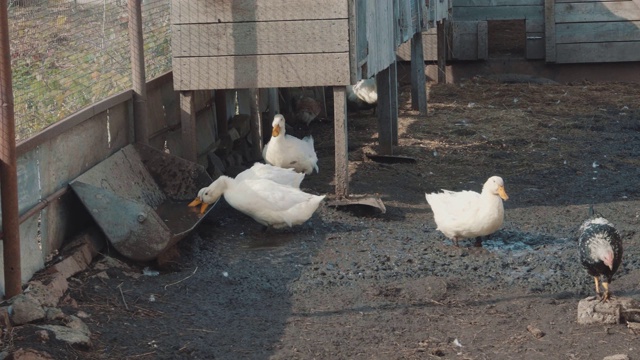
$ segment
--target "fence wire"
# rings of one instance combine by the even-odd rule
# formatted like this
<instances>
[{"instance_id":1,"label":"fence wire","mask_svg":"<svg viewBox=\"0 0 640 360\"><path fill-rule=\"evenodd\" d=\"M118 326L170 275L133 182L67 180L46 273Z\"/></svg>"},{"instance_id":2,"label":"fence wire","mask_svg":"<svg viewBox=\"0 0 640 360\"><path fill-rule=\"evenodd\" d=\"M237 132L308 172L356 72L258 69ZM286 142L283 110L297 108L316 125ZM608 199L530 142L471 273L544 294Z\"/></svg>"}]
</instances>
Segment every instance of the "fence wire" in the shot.
<instances>
[{"instance_id":1,"label":"fence wire","mask_svg":"<svg viewBox=\"0 0 640 360\"><path fill-rule=\"evenodd\" d=\"M10 2L9 15L13 85L17 140L23 140L46 127L85 107L131 87L131 58L128 28L129 18L126 0L15 0ZM170 34L170 0L143 0L143 26L146 70L148 80L171 69Z\"/></svg>"}]
</instances>

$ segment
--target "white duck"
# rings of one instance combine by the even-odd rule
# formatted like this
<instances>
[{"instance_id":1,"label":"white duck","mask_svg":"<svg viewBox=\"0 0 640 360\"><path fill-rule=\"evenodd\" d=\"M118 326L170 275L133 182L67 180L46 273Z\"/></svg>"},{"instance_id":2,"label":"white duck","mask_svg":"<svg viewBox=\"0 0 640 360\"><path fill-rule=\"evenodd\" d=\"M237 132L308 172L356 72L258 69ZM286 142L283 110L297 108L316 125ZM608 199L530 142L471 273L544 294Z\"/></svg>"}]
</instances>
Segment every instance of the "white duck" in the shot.
<instances>
[{"instance_id":1,"label":"white duck","mask_svg":"<svg viewBox=\"0 0 640 360\"><path fill-rule=\"evenodd\" d=\"M256 162L252 167L239 173L235 178L236 181L240 181L262 179L267 179L283 185L291 186L296 188L300 188L300 185L306 174L296 172L292 169L286 169L262 163Z\"/></svg>"},{"instance_id":2,"label":"white duck","mask_svg":"<svg viewBox=\"0 0 640 360\"><path fill-rule=\"evenodd\" d=\"M377 86L375 78L371 78L369 79L360 80L354 85L350 85L346 87L347 98L348 106L354 110L373 108L377 107L377 100L378 96L377 91Z\"/></svg>"},{"instance_id":3,"label":"white duck","mask_svg":"<svg viewBox=\"0 0 640 360\"><path fill-rule=\"evenodd\" d=\"M268 179L248 179L241 181L225 176L221 176L210 185L200 190L196 199L188 205L193 207L202 204L200 213L204 213L208 205L215 202L223 195L228 204L237 210L251 217L259 223L267 227L280 228L302 224L312 216L325 196L320 196L306 193L294 187L280 184Z\"/></svg>"},{"instance_id":4,"label":"white duck","mask_svg":"<svg viewBox=\"0 0 640 360\"><path fill-rule=\"evenodd\" d=\"M459 239L476 237L476 246L481 246L481 236L486 236L496 231L502 226L504 218L503 200L508 200L508 196L505 191L503 178L494 175L486 181L480 194L473 191L466 191L454 192L445 190L441 193L426 194L426 199L432 209L437 229L453 241L456 247Z\"/></svg>"},{"instance_id":5,"label":"white duck","mask_svg":"<svg viewBox=\"0 0 640 360\"><path fill-rule=\"evenodd\" d=\"M318 159L314 149L314 142L312 136L308 136L302 139L302 140L286 134L285 127L285 120L283 115L279 114L274 117L272 125L273 127L271 140L263 147L263 158L269 164L284 168L291 168L300 173L311 174L314 169L319 172L317 164Z\"/></svg>"}]
</instances>

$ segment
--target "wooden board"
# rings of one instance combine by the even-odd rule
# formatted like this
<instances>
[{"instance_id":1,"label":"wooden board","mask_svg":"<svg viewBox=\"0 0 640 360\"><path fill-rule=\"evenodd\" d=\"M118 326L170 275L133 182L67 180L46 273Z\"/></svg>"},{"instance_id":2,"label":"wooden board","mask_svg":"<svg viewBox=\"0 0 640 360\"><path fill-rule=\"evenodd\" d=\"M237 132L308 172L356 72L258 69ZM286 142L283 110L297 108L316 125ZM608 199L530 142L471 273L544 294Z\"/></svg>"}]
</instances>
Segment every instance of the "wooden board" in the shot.
<instances>
[{"instance_id":1,"label":"wooden board","mask_svg":"<svg viewBox=\"0 0 640 360\"><path fill-rule=\"evenodd\" d=\"M506 20L529 19L542 19L544 14L543 6L488 6L484 7L453 7L453 18L456 21L492 20Z\"/></svg>"},{"instance_id":2,"label":"wooden board","mask_svg":"<svg viewBox=\"0 0 640 360\"><path fill-rule=\"evenodd\" d=\"M265 21L299 20L334 19L346 19L348 15L348 0L328 0L324 1L310 0L300 0L294 2L287 0L171 0L171 24L205 23L219 23Z\"/></svg>"},{"instance_id":3,"label":"wooden board","mask_svg":"<svg viewBox=\"0 0 640 360\"><path fill-rule=\"evenodd\" d=\"M624 1L620 2L595 2L573 3L557 3L555 6L555 19L556 23L587 22L624 21L622 20L635 21L640 20L640 8L632 1Z\"/></svg>"},{"instance_id":4,"label":"wooden board","mask_svg":"<svg viewBox=\"0 0 640 360\"><path fill-rule=\"evenodd\" d=\"M531 5L540 6L544 6L544 0L455 0L454 7L468 7L491 6L511 6L515 7L520 6L533 6Z\"/></svg>"},{"instance_id":5,"label":"wooden board","mask_svg":"<svg viewBox=\"0 0 640 360\"><path fill-rule=\"evenodd\" d=\"M640 41L640 21L629 22L625 21L623 22L610 22L588 23L578 23L556 24L556 40L557 44L566 43L609 42L618 41Z\"/></svg>"},{"instance_id":6,"label":"wooden board","mask_svg":"<svg viewBox=\"0 0 640 360\"><path fill-rule=\"evenodd\" d=\"M457 60L478 60L478 21L456 21L452 23L452 41L451 58Z\"/></svg>"},{"instance_id":7,"label":"wooden board","mask_svg":"<svg viewBox=\"0 0 640 360\"><path fill-rule=\"evenodd\" d=\"M196 24L174 25L172 29L172 51L174 57L195 56L257 55L272 54L341 52L349 52L349 42L348 23L347 19L330 20L287 21L231 23L211 24Z\"/></svg>"},{"instance_id":8,"label":"wooden board","mask_svg":"<svg viewBox=\"0 0 640 360\"><path fill-rule=\"evenodd\" d=\"M428 30L422 32L422 42L424 61L437 61L437 33L436 28L431 28ZM396 53L399 59L403 61L411 61L411 46L409 41L400 45L397 50Z\"/></svg>"},{"instance_id":9,"label":"wooden board","mask_svg":"<svg viewBox=\"0 0 640 360\"><path fill-rule=\"evenodd\" d=\"M592 43L570 44L556 44L557 54L557 63L579 63L602 62L613 62L640 61L640 42L609 42L605 43Z\"/></svg>"},{"instance_id":10,"label":"wooden board","mask_svg":"<svg viewBox=\"0 0 640 360\"><path fill-rule=\"evenodd\" d=\"M223 89L283 87L346 85L350 84L349 63L349 53L343 53L242 56L181 58L173 58L174 76L174 86L175 90L202 89Z\"/></svg>"},{"instance_id":11,"label":"wooden board","mask_svg":"<svg viewBox=\"0 0 640 360\"><path fill-rule=\"evenodd\" d=\"M555 0L545 0L544 12L545 32L545 60L548 62L556 62L556 50L555 27Z\"/></svg>"}]
</instances>

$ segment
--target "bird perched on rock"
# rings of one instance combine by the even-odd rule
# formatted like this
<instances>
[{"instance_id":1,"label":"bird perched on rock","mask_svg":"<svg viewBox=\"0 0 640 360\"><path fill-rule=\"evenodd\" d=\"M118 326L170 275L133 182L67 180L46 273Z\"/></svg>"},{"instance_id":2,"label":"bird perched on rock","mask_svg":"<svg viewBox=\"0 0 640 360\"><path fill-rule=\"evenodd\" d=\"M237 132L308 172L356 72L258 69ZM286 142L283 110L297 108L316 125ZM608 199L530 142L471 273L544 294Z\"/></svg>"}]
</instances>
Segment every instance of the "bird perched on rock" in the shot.
<instances>
[{"instance_id":1,"label":"bird perched on rock","mask_svg":"<svg viewBox=\"0 0 640 360\"><path fill-rule=\"evenodd\" d=\"M581 262L588 274L594 277L596 296L602 301L607 301L610 297L609 284L620 265L622 260L623 248L621 239L619 234L612 223L600 215L595 213L592 206L589 208L589 219L584 222L580 228L580 234L578 240L579 253ZM602 296L600 292L599 282L601 277L604 290Z\"/></svg>"},{"instance_id":2,"label":"bird perched on rock","mask_svg":"<svg viewBox=\"0 0 640 360\"><path fill-rule=\"evenodd\" d=\"M286 135L285 124L285 120L283 115L279 114L274 117L272 125L272 136L269 142L264 146L262 155L264 159L268 164L284 168L291 168L298 172L311 174L315 168L316 173L319 171L317 164L318 159L314 147L314 141L312 136L308 136L302 139L299 139L290 135Z\"/></svg>"},{"instance_id":3,"label":"bird perched on rock","mask_svg":"<svg viewBox=\"0 0 640 360\"><path fill-rule=\"evenodd\" d=\"M504 218L503 200L508 200L508 196L505 191L503 178L494 175L486 181L481 192L465 191L456 192L445 190L441 193L426 194L426 199L432 209L437 229L453 241L454 245L458 247L458 240L466 238L476 238L476 246L482 246L481 237L491 234L496 231L502 226Z\"/></svg>"}]
</instances>

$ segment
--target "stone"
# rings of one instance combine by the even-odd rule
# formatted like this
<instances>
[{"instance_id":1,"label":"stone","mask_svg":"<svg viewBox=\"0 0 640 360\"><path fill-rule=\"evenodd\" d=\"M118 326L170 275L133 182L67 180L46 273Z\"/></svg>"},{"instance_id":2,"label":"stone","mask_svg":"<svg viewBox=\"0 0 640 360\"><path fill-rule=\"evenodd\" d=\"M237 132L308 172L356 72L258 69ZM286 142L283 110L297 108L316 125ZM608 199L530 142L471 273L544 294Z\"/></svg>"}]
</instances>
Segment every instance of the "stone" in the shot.
<instances>
[{"instance_id":1,"label":"stone","mask_svg":"<svg viewBox=\"0 0 640 360\"><path fill-rule=\"evenodd\" d=\"M57 340L63 341L75 346L79 346L87 348L92 346L90 338L91 334L89 328L82 320L75 316L71 315L70 317L71 321L64 326L56 325L41 325L39 328L52 332Z\"/></svg>"},{"instance_id":2,"label":"stone","mask_svg":"<svg viewBox=\"0 0 640 360\"><path fill-rule=\"evenodd\" d=\"M577 321L581 325L598 324L618 324L629 321L637 321L638 314L636 310L640 308L640 303L634 299L623 297L614 297L606 302L602 302L593 296L581 300L578 304Z\"/></svg>"},{"instance_id":3,"label":"stone","mask_svg":"<svg viewBox=\"0 0 640 360\"><path fill-rule=\"evenodd\" d=\"M52 307L50 307L45 309L46 318L48 321L52 321L64 319L66 316L62 310L58 308Z\"/></svg>"},{"instance_id":4,"label":"stone","mask_svg":"<svg viewBox=\"0 0 640 360\"><path fill-rule=\"evenodd\" d=\"M56 307L60 299L67 290L68 288L68 284L67 277L62 273L54 273L43 278L43 279L30 282L28 293L31 297L38 300L41 305L51 307Z\"/></svg>"},{"instance_id":5,"label":"stone","mask_svg":"<svg viewBox=\"0 0 640 360\"><path fill-rule=\"evenodd\" d=\"M38 340L44 343L44 342L48 342L50 338L49 337L49 333L45 330L39 330L35 332L36 337L37 335Z\"/></svg>"},{"instance_id":6,"label":"stone","mask_svg":"<svg viewBox=\"0 0 640 360\"><path fill-rule=\"evenodd\" d=\"M45 312L40 303L35 299L30 296L24 294L20 294L12 298L12 303L9 310L11 321L16 325L22 325L45 318Z\"/></svg>"},{"instance_id":7,"label":"stone","mask_svg":"<svg viewBox=\"0 0 640 360\"><path fill-rule=\"evenodd\" d=\"M14 360L55 360L51 355L47 353L42 351L38 351L31 349L24 349L20 348L11 354L11 358Z\"/></svg>"},{"instance_id":8,"label":"stone","mask_svg":"<svg viewBox=\"0 0 640 360\"><path fill-rule=\"evenodd\" d=\"M617 354L615 355L607 356L602 359L604 360L629 360L629 356L625 354Z\"/></svg>"}]
</instances>

